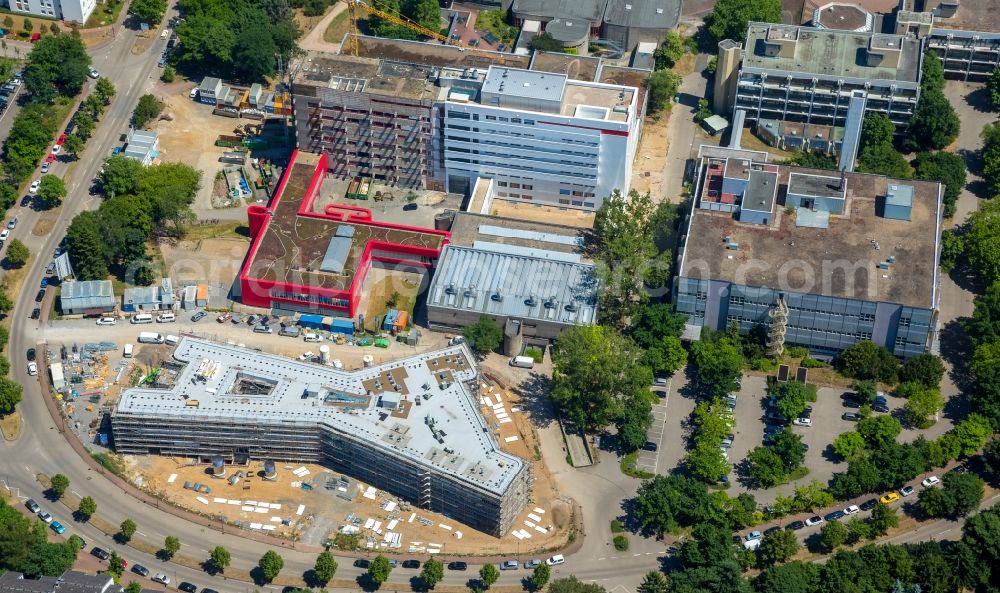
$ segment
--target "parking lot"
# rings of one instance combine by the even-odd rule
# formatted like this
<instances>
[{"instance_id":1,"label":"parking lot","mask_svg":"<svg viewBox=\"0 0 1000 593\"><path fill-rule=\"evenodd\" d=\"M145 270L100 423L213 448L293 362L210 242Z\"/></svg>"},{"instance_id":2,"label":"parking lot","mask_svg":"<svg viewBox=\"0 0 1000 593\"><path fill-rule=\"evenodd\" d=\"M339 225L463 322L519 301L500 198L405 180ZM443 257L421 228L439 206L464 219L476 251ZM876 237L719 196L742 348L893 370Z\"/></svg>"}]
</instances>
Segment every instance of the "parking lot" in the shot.
<instances>
[{"instance_id":1,"label":"parking lot","mask_svg":"<svg viewBox=\"0 0 1000 593\"><path fill-rule=\"evenodd\" d=\"M653 405L652 410L653 422L647 434L647 441L656 445L656 450L652 451L644 448L639 451L636 467L640 470L652 473L667 473L674 465L670 465L661 468L659 463L661 447L666 439L670 438L667 428L669 394L671 381L668 380L667 385L655 387L654 392L668 394L664 397L660 397L657 403Z\"/></svg>"}]
</instances>

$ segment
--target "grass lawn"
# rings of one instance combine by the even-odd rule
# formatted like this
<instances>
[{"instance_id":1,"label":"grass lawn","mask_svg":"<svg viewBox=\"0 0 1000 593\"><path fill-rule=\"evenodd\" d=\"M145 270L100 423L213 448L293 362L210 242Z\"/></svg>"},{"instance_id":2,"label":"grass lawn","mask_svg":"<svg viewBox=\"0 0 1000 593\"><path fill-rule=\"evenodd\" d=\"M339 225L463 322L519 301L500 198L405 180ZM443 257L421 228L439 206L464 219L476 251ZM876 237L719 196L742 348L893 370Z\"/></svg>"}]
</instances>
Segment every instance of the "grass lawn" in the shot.
<instances>
[{"instance_id":1,"label":"grass lawn","mask_svg":"<svg viewBox=\"0 0 1000 593\"><path fill-rule=\"evenodd\" d=\"M106 0L103 2L98 3L93 12L85 24L85 28L93 28L108 25L116 22L124 4L124 0Z\"/></svg>"},{"instance_id":2,"label":"grass lawn","mask_svg":"<svg viewBox=\"0 0 1000 593\"><path fill-rule=\"evenodd\" d=\"M344 35L352 29L350 21L350 10L345 10L333 18L323 34L324 41L332 43L340 43L343 39Z\"/></svg>"},{"instance_id":3,"label":"grass lawn","mask_svg":"<svg viewBox=\"0 0 1000 593\"><path fill-rule=\"evenodd\" d=\"M638 450L622 457L620 464L620 469L624 474L634 478L643 479L652 479L655 475L637 468Z\"/></svg>"},{"instance_id":4,"label":"grass lawn","mask_svg":"<svg viewBox=\"0 0 1000 593\"><path fill-rule=\"evenodd\" d=\"M248 229L245 223L232 222L234 223L223 223L212 225L194 225L188 226L183 239L187 241L197 241L206 239L227 238L248 240Z\"/></svg>"},{"instance_id":5,"label":"grass lawn","mask_svg":"<svg viewBox=\"0 0 1000 593\"><path fill-rule=\"evenodd\" d=\"M19 411L15 409L15 411L9 414L0 417L0 431L2 431L4 438L9 441L16 440L20 435L22 424Z\"/></svg>"}]
</instances>

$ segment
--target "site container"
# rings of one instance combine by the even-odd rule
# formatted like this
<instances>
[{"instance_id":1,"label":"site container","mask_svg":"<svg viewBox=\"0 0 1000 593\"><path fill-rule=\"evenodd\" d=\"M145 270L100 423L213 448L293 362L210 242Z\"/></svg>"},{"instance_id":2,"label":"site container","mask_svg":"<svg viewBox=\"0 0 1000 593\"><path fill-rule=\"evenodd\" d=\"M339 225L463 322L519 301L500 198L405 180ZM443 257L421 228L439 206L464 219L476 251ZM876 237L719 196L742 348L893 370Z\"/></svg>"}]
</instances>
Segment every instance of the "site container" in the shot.
<instances>
[{"instance_id":1,"label":"site container","mask_svg":"<svg viewBox=\"0 0 1000 593\"><path fill-rule=\"evenodd\" d=\"M349 318L343 318L339 317L337 318L333 318L329 326L331 331L335 333L339 333L353 336L355 332L355 329L353 320Z\"/></svg>"}]
</instances>

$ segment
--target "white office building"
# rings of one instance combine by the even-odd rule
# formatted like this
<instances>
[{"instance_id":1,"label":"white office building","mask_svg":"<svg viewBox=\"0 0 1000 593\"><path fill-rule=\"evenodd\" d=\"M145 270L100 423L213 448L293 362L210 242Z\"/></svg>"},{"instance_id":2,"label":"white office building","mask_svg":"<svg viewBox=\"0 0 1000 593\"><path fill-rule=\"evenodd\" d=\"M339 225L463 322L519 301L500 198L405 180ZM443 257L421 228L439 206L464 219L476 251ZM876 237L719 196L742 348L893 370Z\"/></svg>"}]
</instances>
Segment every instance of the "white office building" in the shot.
<instances>
[{"instance_id":1,"label":"white office building","mask_svg":"<svg viewBox=\"0 0 1000 593\"><path fill-rule=\"evenodd\" d=\"M444 163L449 191L467 194L483 191L498 199L536 203L583 210L596 210L614 189L628 191L640 130L641 114L640 91L634 87L573 80L562 74L492 66L486 73L477 75L478 89L467 83L449 88L442 111Z\"/></svg>"},{"instance_id":2,"label":"white office building","mask_svg":"<svg viewBox=\"0 0 1000 593\"><path fill-rule=\"evenodd\" d=\"M60 19L66 21L84 24L96 7L96 0L10 0L6 3L13 12Z\"/></svg>"}]
</instances>

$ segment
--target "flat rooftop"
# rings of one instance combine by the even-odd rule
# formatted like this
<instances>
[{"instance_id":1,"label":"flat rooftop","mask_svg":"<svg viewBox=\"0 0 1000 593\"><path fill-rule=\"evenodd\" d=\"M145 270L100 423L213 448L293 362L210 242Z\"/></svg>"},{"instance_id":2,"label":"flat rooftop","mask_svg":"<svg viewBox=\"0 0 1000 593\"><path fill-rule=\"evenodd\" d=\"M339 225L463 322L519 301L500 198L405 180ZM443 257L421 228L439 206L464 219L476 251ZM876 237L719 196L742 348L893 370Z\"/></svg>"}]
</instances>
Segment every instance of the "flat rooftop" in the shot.
<instances>
[{"instance_id":1,"label":"flat rooftop","mask_svg":"<svg viewBox=\"0 0 1000 593\"><path fill-rule=\"evenodd\" d=\"M597 81L604 84L619 85L638 89L636 105L640 106L644 105L646 90L651 71L646 70L626 67L612 66L605 64L601 69Z\"/></svg>"},{"instance_id":2,"label":"flat rooftop","mask_svg":"<svg viewBox=\"0 0 1000 593\"><path fill-rule=\"evenodd\" d=\"M458 212L451 229L451 244L460 246L471 247L478 241L527 249L542 249L565 253L582 254L585 241L584 231L576 227L552 224L467 212Z\"/></svg>"},{"instance_id":3,"label":"flat rooftop","mask_svg":"<svg viewBox=\"0 0 1000 593\"><path fill-rule=\"evenodd\" d=\"M622 26L632 28L669 30L675 28L680 18L681 6L681 0L609 0L604 16L604 20L606 24Z\"/></svg>"},{"instance_id":4,"label":"flat rooftop","mask_svg":"<svg viewBox=\"0 0 1000 593\"><path fill-rule=\"evenodd\" d=\"M579 18L586 19L594 23L600 22L606 6L606 0L514 0L511 6L511 11L520 18L526 16L539 18L545 20L556 18Z\"/></svg>"},{"instance_id":5,"label":"flat rooftop","mask_svg":"<svg viewBox=\"0 0 1000 593\"><path fill-rule=\"evenodd\" d=\"M297 91L312 95L316 92L307 87L327 88L341 91L360 92L430 101L435 100L442 91L436 84L437 68L427 66L320 52L310 52L294 75L293 84Z\"/></svg>"},{"instance_id":6,"label":"flat rooftop","mask_svg":"<svg viewBox=\"0 0 1000 593\"><path fill-rule=\"evenodd\" d=\"M950 18L935 18L934 29L950 29L1000 33L1000 11L995 0L962 0L955 15Z\"/></svg>"},{"instance_id":7,"label":"flat rooftop","mask_svg":"<svg viewBox=\"0 0 1000 593\"><path fill-rule=\"evenodd\" d=\"M173 360L183 365L172 389L131 388L122 393L113 413L160 418L227 420L232 422L324 424L367 441L373 448L383 448L487 490L502 494L526 462L502 451L490 431L466 382L476 382L478 375L473 359L464 346L457 346L357 371L344 371L225 344L184 337L174 351ZM400 400L395 410L383 406L387 400ZM426 421L433 419L434 431Z\"/></svg>"},{"instance_id":8,"label":"flat rooftop","mask_svg":"<svg viewBox=\"0 0 1000 593\"><path fill-rule=\"evenodd\" d=\"M920 63L920 42L913 38L902 38L892 35L878 35L880 39L884 37L898 39L901 53L898 66L881 65L875 66L866 65L866 56L871 34L828 30L761 23L750 23L743 60L743 69L756 69L762 71L781 71L805 75L811 74L828 77L894 81L912 83L917 83ZM766 56L764 48L768 39L773 40L785 40L795 44L794 57Z\"/></svg>"},{"instance_id":9,"label":"flat rooftop","mask_svg":"<svg viewBox=\"0 0 1000 593\"><path fill-rule=\"evenodd\" d=\"M778 204L772 223L766 226L735 221L732 214L694 208L681 266L681 275L689 278L722 280L739 284L871 301L880 301L925 308L932 307L937 264L936 247L938 234L939 188L937 183L922 181L895 181L881 176L848 173L847 180L845 216L829 215L829 228L823 229L796 226L793 215L787 215ZM875 214L890 185L909 185L915 188L910 221L888 219ZM783 203L791 171L823 176L829 171L780 167L778 202ZM896 261L886 270L877 268L878 264L895 255ZM727 239L739 245L738 251L727 249Z\"/></svg>"},{"instance_id":10,"label":"flat rooftop","mask_svg":"<svg viewBox=\"0 0 1000 593\"><path fill-rule=\"evenodd\" d=\"M848 31L867 30L871 28L872 16L860 6L856 5L837 2L832 2L814 10L813 25L827 29Z\"/></svg>"},{"instance_id":11,"label":"flat rooftop","mask_svg":"<svg viewBox=\"0 0 1000 593\"><path fill-rule=\"evenodd\" d=\"M594 56L582 56L563 53L547 52L535 52L531 62L531 70L565 74L570 79L590 82L595 81L602 59Z\"/></svg>"},{"instance_id":12,"label":"flat rooftop","mask_svg":"<svg viewBox=\"0 0 1000 593\"><path fill-rule=\"evenodd\" d=\"M290 170L286 171L287 180L281 194L276 196L269 205L272 215L253 258L246 268L248 277L289 283L310 287L346 291L351 287L367 244L373 241L440 249L444 241L444 235L360 223L344 222L318 215L306 216L302 211L304 199L315 172L319 156L299 152ZM343 274L320 271L331 242L339 231L343 235L350 234L351 242L342 261Z\"/></svg>"}]
</instances>

